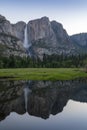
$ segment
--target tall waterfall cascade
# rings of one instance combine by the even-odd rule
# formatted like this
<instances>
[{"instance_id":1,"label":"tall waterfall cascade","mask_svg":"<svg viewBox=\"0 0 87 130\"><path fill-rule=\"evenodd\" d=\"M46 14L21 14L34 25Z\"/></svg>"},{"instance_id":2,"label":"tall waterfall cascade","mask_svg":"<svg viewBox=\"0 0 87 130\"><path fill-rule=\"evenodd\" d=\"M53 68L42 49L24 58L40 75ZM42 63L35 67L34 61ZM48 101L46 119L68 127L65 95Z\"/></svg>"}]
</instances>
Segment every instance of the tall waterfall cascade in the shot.
<instances>
[{"instance_id":1,"label":"tall waterfall cascade","mask_svg":"<svg viewBox=\"0 0 87 130\"><path fill-rule=\"evenodd\" d=\"M24 32L24 46L26 49L30 47L31 45L30 41L29 43L28 35L27 24L26 25Z\"/></svg>"},{"instance_id":2,"label":"tall waterfall cascade","mask_svg":"<svg viewBox=\"0 0 87 130\"><path fill-rule=\"evenodd\" d=\"M26 50L29 56L31 56L32 55L31 50L31 44L28 34L28 32L27 23L24 31L24 47Z\"/></svg>"}]
</instances>

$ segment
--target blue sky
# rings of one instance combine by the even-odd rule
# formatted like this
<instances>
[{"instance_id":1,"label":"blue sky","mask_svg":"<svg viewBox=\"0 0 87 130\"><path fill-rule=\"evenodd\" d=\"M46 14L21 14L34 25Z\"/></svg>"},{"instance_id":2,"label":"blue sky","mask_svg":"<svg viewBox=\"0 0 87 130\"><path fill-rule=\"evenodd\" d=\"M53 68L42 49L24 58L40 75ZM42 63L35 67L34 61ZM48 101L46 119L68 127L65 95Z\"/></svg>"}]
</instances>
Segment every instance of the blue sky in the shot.
<instances>
[{"instance_id":1,"label":"blue sky","mask_svg":"<svg viewBox=\"0 0 87 130\"><path fill-rule=\"evenodd\" d=\"M16 23L18 21L22 21L20 20L27 22L30 20L38 18L45 16L48 16L50 20L55 20L63 24L64 27L70 35L73 34L83 32L87 32L87 0L0 0L0 14L5 16L7 19L11 21L11 23Z\"/></svg>"}]
</instances>

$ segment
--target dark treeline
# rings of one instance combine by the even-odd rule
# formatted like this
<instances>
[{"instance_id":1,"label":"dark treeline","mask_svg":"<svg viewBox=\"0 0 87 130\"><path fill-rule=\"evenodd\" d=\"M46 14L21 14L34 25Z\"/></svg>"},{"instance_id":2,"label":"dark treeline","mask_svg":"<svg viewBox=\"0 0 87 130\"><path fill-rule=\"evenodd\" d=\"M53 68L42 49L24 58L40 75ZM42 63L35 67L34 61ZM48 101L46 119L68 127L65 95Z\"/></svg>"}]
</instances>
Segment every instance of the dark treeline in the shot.
<instances>
[{"instance_id":1,"label":"dark treeline","mask_svg":"<svg viewBox=\"0 0 87 130\"><path fill-rule=\"evenodd\" d=\"M46 55L44 54L43 56L43 60L38 59L40 58L23 57L14 56L6 57L0 57L0 68L62 68L62 67L64 68L68 68L81 67L85 66L87 59L87 54L83 55L79 55L75 56L74 55L68 56L62 54L60 55L50 55L52 56Z\"/></svg>"}]
</instances>

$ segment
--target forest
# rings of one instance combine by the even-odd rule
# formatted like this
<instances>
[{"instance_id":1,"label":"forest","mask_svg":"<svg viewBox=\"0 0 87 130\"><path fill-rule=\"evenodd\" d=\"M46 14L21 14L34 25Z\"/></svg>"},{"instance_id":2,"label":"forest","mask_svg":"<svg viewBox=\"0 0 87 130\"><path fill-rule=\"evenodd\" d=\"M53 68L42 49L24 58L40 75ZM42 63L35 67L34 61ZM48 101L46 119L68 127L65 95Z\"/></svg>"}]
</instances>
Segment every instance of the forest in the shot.
<instances>
[{"instance_id":1,"label":"forest","mask_svg":"<svg viewBox=\"0 0 87 130\"><path fill-rule=\"evenodd\" d=\"M1 55L0 60L0 68L78 68L86 66L87 60L87 54L79 55L81 54L77 55L66 55L60 54L62 55L58 55L52 54L54 55L48 55L44 54L43 57L42 61L40 58L31 57L27 56L29 57L23 57L15 56L11 55L10 57L2 57Z\"/></svg>"}]
</instances>

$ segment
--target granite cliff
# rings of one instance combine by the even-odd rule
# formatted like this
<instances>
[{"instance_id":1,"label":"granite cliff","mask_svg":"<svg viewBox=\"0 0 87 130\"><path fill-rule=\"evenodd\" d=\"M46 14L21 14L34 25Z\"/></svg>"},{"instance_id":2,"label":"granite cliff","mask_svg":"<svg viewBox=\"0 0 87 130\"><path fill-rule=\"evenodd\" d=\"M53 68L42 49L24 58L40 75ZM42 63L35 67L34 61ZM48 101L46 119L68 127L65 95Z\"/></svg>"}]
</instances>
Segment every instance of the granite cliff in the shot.
<instances>
[{"instance_id":1,"label":"granite cliff","mask_svg":"<svg viewBox=\"0 0 87 130\"><path fill-rule=\"evenodd\" d=\"M21 30L24 30L24 26L27 25L23 22L18 23L14 25L13 25L7 20L6 19L6 18L0 15L0 55L7 56L13 55L15 56L19 56L24 57L22 56L27 56L25 48L23 46L23 31Z\"/></svg>"},{"instance_id":2,"label":"granite cliff","mask_svg":"<svg viewBox=\"0 0 87 130\"><path fill-rule=\"evenodd\" d=\"M42 17L41 19L34 20L29 22L28 25L28 38L32 44L33 50L36 55L40 57L43 56L44 53L49 55L56 54L63 54L61 53L68 54L75 53L75 49L76 49L75 45L71 42L70 38L67 33L63 28L62 24L59 23L55 21L50 22L49 20L50 19L46 17Z\"/></svg>"},{"instance_id":3,"label":"granite cliff","mask_svg":"<svg viewBox=\"0 0 87 130\"><path fill-rule=\"evenodd\" d=\"M87 45L87 33L79 33L81 34L76 34L71 36L71 40L75 43L83 47L86 47Z\"/></svg>"},{"instance_id":4,"label":"granite cliff","mask_svg":"<svg viewBox=\"0 0 87 130\"><path fill-rule=\"evenodd\" d=\"M31 56L40 57L42 60L43 54L51 55L53 54L57 54L59 55L63 53L63 54L68 55L74 54L75 55L79 53L85 49L85 53L87 53L86 48L85 48L87 45L87 35L86 33L69 36L66 31L61 24L55 21L50 21L48 17L43 17L39 19L33 20L28 22L28 24L22 21L15 24L11 24L6 18L0 15L0 54L6 56L14 55L17 56L22 56L20 57L31 55ZM30 45L26 48L24 44L28 45ZM28 43L25 43L26 42Z\"/></svg>"}]
</instances>

